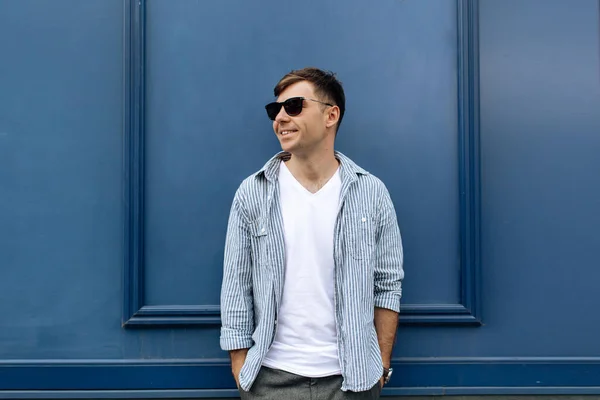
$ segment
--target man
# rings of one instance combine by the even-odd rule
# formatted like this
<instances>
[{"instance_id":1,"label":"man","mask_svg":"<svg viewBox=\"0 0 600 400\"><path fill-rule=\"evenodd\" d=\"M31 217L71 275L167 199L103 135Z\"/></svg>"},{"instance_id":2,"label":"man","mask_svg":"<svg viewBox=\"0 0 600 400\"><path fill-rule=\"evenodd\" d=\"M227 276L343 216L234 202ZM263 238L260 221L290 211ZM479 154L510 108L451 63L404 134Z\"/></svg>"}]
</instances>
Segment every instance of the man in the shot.
<instances>
[{"instance_id":1,"label":"man","mask_svg":"<svg viewBox=\"0 0 600 400\"><path fill-rule=\"evenodd\" d=\"M222 323L221 348L230 352L232 371L242 399L375 399L391 375L390 362L397 327L403 276L403 249L394 207L385 184L334 149L334 141L345 110L345 96L342 86L333 74L314 68L306 68L286 74L273 89L277 101L267 105L266 110L283 151L272 158L260 170L243 181L234 197L227 230L221 300Z\"/></svg>"}]
</instances>

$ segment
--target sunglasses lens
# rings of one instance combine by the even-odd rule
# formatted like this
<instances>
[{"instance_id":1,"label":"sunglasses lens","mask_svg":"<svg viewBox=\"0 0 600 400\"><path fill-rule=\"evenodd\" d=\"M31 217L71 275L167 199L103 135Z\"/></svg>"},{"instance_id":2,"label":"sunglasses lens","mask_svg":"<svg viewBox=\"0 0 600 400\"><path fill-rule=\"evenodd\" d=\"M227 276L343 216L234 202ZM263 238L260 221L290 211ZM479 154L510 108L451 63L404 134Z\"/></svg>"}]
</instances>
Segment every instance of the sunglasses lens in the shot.
<instances>
[{"instance_id":1,"label":"sunglasses lens","mask_svg":"<svg viewBox=\"0 0 600 400\"><path fill-rule=\"evenodd\" d=\"M291 98L287 100L283 103L286 113L290 116L296 116L300 114L302 110L303 106L303 99L301 98Z\"/></svg>"},{"instance_id":2,"label":"sunglasses lens","mask_svg":"<svg viewBox=\"0 0 600 400\"><path fill-rule=\"evenodd\" d=\"M266 105L265 108L268 115L269 119L274 120L278 114L282 106L282 104L280 103L274 102Z\"/></svg>"},{"instance_id":3,"label":"sunglasses lens","mask_svg":"<svg viewBox=\"0 0 600 400\"><path fill-rule=\"evenodd\" d=\"M275 120L280 111L282 106L284 107L286 113L290 116L296 116L300 114L302 110L303 106L303 98L299 97L294 97L296 98L291 98L281 103L275 102L270 103L265 106L266 111L268 116L271 120Z\"/></svg>"}]
</instances>

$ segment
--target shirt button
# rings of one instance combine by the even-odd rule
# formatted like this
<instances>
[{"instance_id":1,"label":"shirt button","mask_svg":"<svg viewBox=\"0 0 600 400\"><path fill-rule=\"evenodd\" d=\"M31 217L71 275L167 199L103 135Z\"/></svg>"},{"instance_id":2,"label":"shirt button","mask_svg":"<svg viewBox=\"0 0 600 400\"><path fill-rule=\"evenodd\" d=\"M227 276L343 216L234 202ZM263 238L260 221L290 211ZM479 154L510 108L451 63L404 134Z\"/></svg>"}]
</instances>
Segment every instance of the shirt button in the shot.
<instances>
[{"instance_id":1,"label":"shirt button","mask_svg":"<svg viewBox=\"0 0 600 400\"><path fill-rule=\"evenodd\" d=\"M270 200L271 198L270 194L267 198L267 200Z\"/></svg>"},{"instance_id":2,"label":"shirt button","mask_svg":"<svg viewBox=\"0 0 600 400\"><path fill-rule=\"evenodd\" d=\"M265 228L263 227L261 230L262 234L263 233L265 232Z\"/></svg>"},{"instance_id":3,"label":"shirt button","mask_svg":"<svg viewBox=\"0 0 600 400\"><path fill-rule=\"evenodd\" d=\"M366 222L366 218L364 217L362 217L362 222Z\"/></svg>"}]
</instances>

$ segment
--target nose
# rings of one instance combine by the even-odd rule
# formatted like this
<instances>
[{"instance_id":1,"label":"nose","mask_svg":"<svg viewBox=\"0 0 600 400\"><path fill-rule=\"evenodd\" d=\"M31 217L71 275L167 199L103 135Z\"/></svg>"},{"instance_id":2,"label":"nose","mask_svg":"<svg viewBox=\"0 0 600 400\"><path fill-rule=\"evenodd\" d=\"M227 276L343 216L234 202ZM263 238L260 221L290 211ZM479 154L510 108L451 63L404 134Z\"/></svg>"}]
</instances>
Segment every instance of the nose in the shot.
<instances>
[{"instance_id":1,"label":"nose","mask_svg":"<svg viewBox=\"0 0 600 400\"><path fill-rule=\"evenodd\" d=\"M279 123L282 122L289 121L290 117L289 116L286 112L283 106L281 108L275 119L275 122Z\"/></svg>"}]
</instances>

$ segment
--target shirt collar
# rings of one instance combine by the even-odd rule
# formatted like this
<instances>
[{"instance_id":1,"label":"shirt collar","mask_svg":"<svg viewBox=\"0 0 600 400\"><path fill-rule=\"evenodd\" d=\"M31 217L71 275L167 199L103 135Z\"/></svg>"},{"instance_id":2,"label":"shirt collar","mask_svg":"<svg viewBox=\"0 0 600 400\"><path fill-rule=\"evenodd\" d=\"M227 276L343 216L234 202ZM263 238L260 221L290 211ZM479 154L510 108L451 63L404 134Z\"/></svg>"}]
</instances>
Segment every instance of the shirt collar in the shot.
<instances>
[{"instance_id":1,"label":"shirt collar","mask_svg":"<svg viewBox=\"0 0 600 400\"><path fill-rule=\"evenodd\" d=\"M334 154L340 163L340 174L343 181L347 179L352 181L357 179L357 175L368 175L368 172L356 164L349 158L340 152L335 150ZM272 181L276 181L278 177L280 162L289 160L291 158L291 154L287 152L281 151L275 155L268 161L265 164L254 176L264 175L267 180Z\"/></svg>"}]
</instances>

